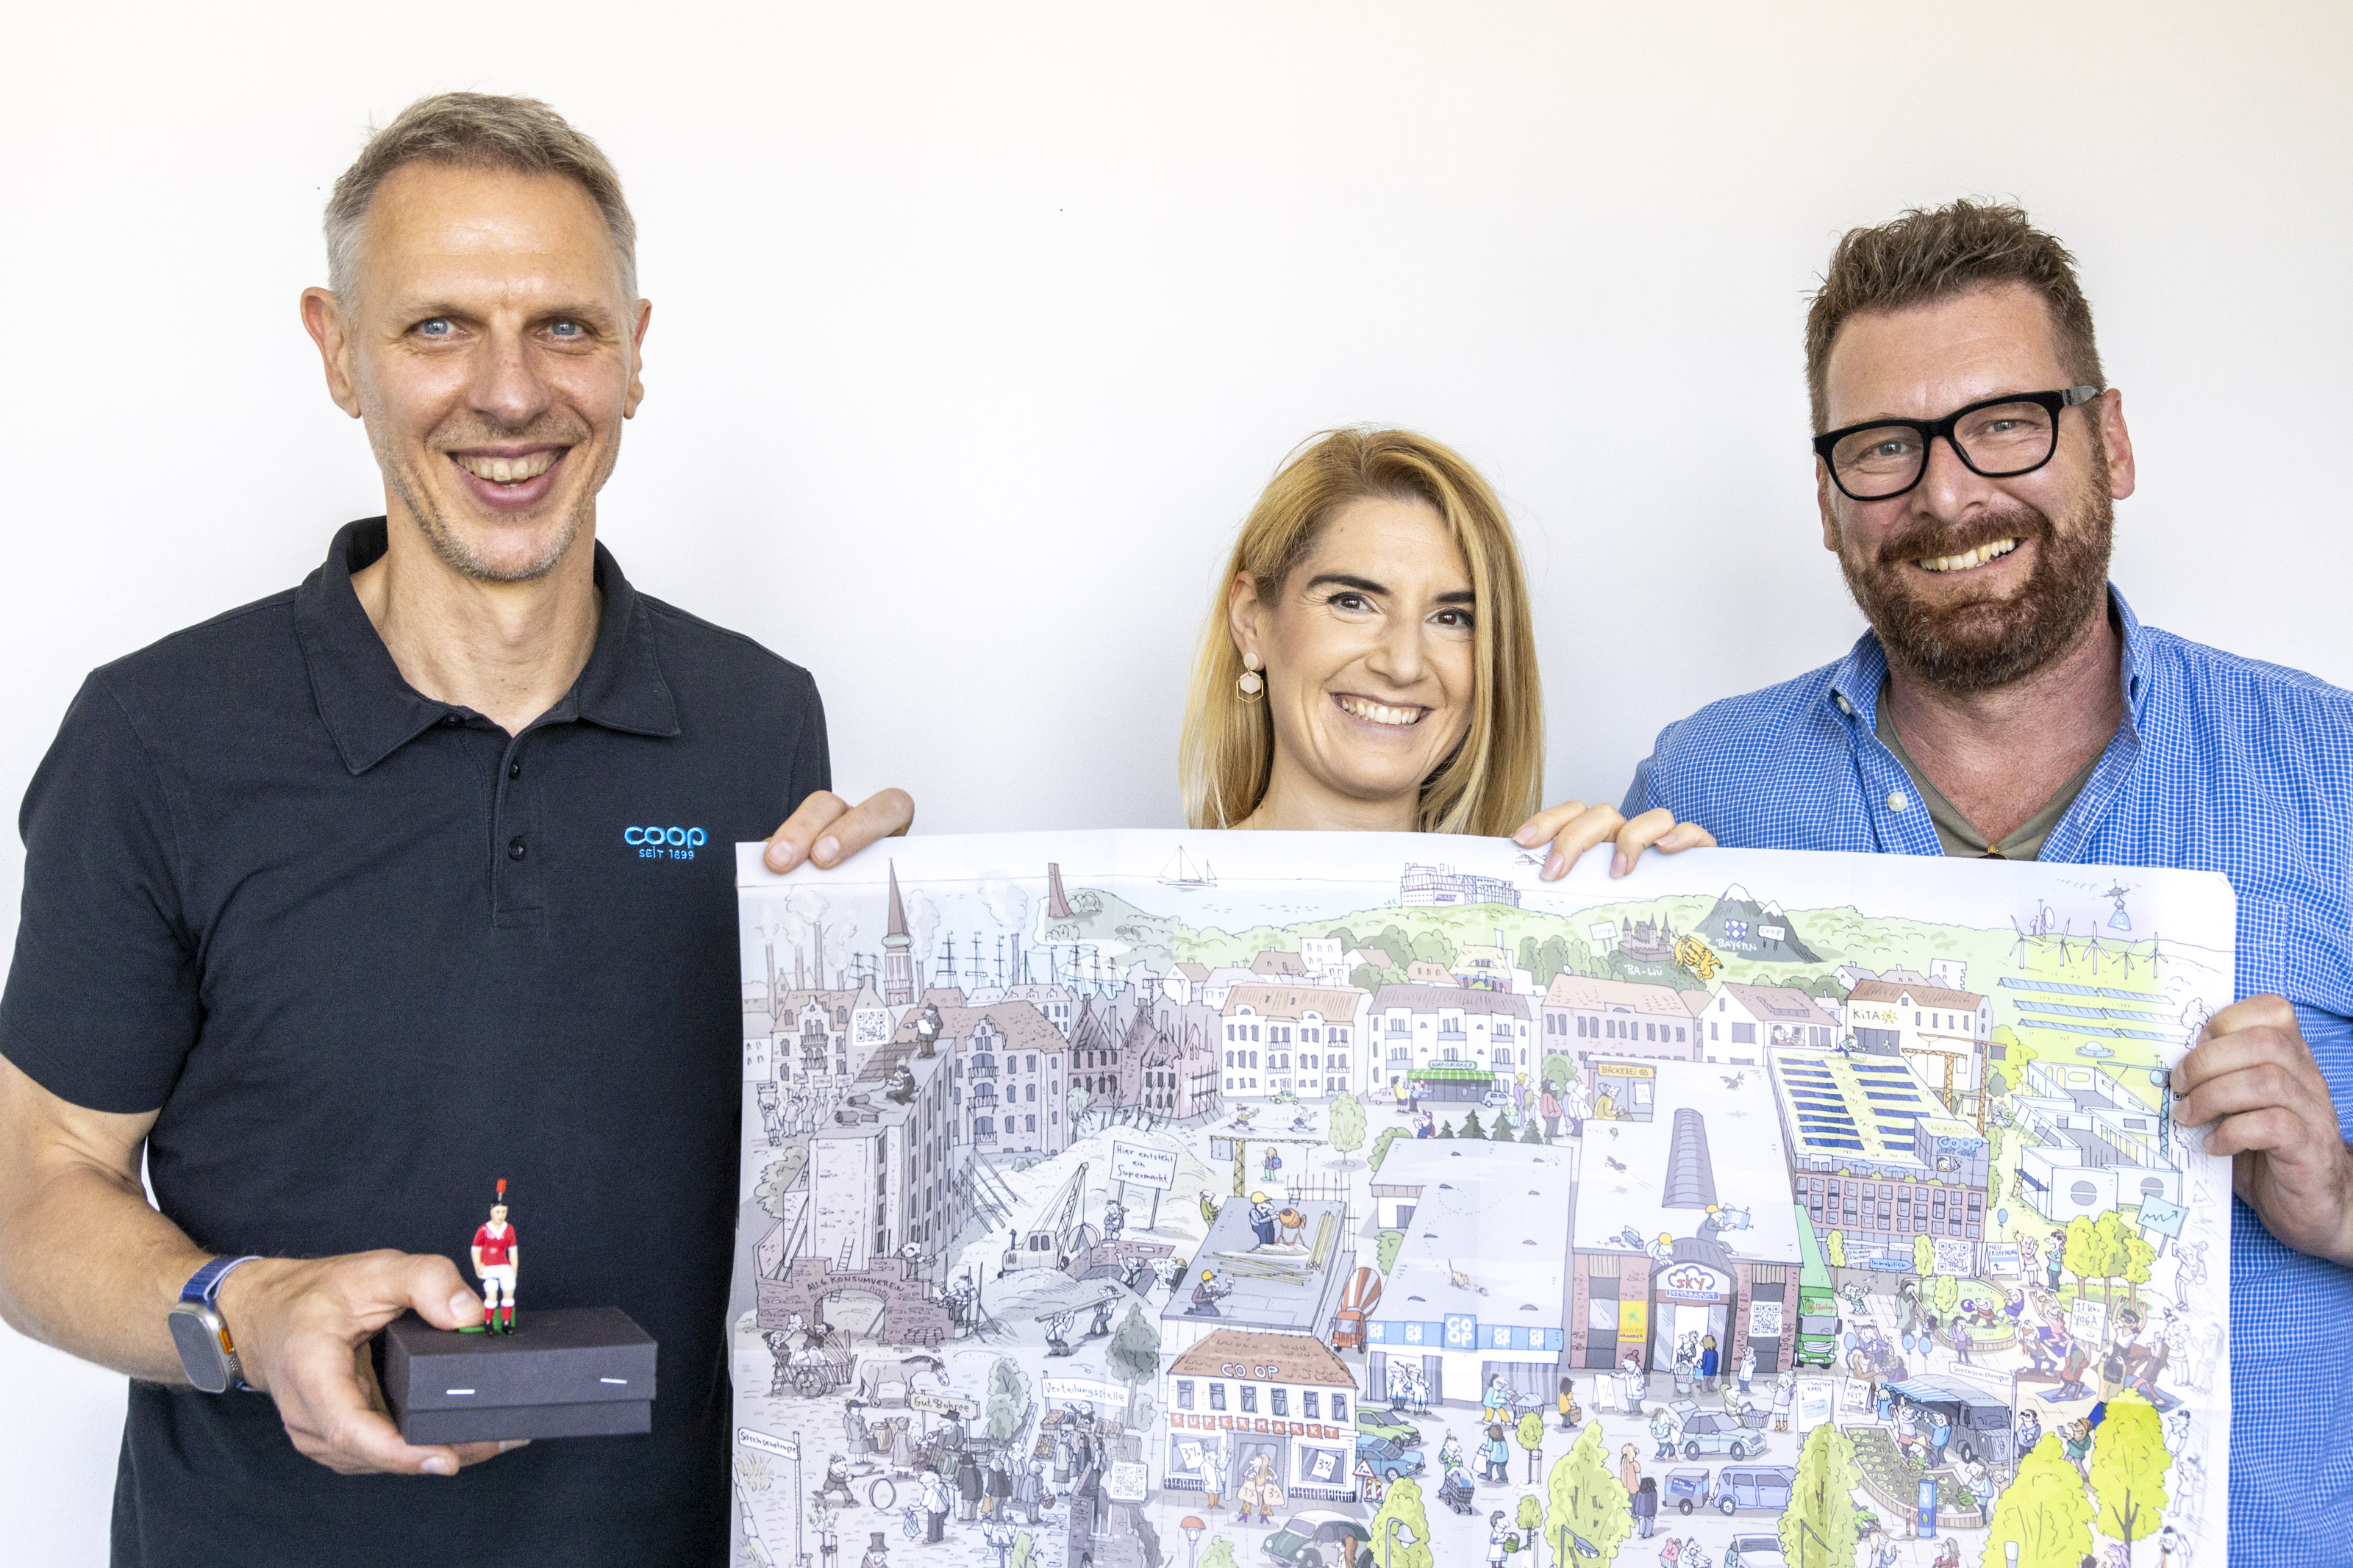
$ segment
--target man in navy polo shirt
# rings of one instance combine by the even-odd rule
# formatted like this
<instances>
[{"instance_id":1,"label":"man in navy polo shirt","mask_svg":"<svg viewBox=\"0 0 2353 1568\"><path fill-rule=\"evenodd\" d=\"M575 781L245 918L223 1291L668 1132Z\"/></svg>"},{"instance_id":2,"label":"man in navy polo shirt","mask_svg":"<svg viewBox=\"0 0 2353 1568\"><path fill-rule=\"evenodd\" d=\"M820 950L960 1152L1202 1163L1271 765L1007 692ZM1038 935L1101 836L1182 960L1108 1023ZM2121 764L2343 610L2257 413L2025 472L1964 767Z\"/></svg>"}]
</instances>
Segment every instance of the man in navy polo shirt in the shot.
<instances>
[{"instance_id":1,"label":"man in navy polo shirt","mask_svg":"<svg viewBox=\"0 0 2353 1568\"><path fill-rule=\"evenodd\" d=\"M345 526L301 586L178 634L91 675L26 797L24 915L0 1020L0 1309L26 1332L133 1376L113 1524L118 1563L722 1563L728 1541L724 1313L736 1194L737 998L732 843L771 831L771 864L828 863L908 823L912 805L893 790L850 812L830 794L824 719L809 675L748 641L637 593L595 539L595 501L642 393L631 218L603 154L542 103L457 94L419 102L375 137L337 186L327 216L332 285L301 301L336 403L364 423L384 474L387 516ZM481 1194L501 1176L529 1198L537 1304L622 1307L660 1342L652 1436L544 1443L501 1458L501 1445L406 1446L385 1414L366 1344L407 1309L445 1329L480 1322L481 1303L457 1268ZM184 1290L219 1314L237 1356L199 1370L165 1325ZM188 1381L240 1376L255 1392L199 1393ZM162 1212L142 1201L142 1156Z\"/></svg>"},{"instance_id":2,"label":"man in navy polo shirt","mask_svg":"<svg viewBox=\"0 0 2353 1568\"><path fill-rule=\"evenodd\" d=\"M2353 1103L2353 696L2306 675L2225 654L2139 624L2107 580L2113 502L2132 493L2135 459L2117 391L2106 387L2072 258L2015 208L1960 203L1845 236L1809 315L1808 357L1823 533L1872 628L1841 660L1780 686L1715 704L1663 731L1626 799L1625 815L1662 805L1733 846L2180 867L2225 872L2237 893L2239 1002L2216 1015L2174 1076L2178 1119L2234 1161L2231 1546L2234 1563L2342 1561L2353 1516L2353 1396L2338 1331L2353 1313L2353 1171L2337 1106Z\"/></svg>"}]
</instances>

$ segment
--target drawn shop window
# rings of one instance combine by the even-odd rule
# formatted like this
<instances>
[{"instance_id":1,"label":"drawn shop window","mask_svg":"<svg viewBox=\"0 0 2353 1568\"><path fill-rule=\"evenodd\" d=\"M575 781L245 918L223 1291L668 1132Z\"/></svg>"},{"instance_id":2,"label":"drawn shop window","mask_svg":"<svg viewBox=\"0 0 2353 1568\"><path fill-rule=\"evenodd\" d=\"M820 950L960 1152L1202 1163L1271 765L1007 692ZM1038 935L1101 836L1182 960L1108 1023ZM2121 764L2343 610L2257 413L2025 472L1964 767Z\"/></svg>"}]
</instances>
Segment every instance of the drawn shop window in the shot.
<instances>
[{"instance_id":1,"label":"drawn shop window","mask_svg":"<svg viewBox=\"0 0 2353 1568\"><path fill-rule=\"evenodd\" d=\"M1212 1411L1221 1411L1227 1409L1227 1396L1225 1385L1218 1381L1208 1384L1208 1405Z\"/></svg>"},{"instance_id":2,"label":"drawn shop window","mask_svg":"<svg viewBox=\"0 0 2353 1568\"><path fill-rule=\"evenodd\" d=\"M1302 1391L1302 1415L1303 1419L1312 1420L1319 1420L1319 1394L1315 1391Z\"/></svg>"},{"instance_id":3,"label":"drawn shop window","mask_svg":"<svg viewBox=\"0 0 2353 1568\"><path fill-rule=\"evenodd\" d=\"M1256 1414L1258 1410L1258 1389L1254 1384L1245 1384L1240 1386L1240 1408L1243 1414Z\"/></svg>"},{"instance_id":4,"label":"drawn shop window","mask_svg":"<svg viewBox=\"0 0 2353 1568\"><path fill-rule=\"evenodd\" d=\"M1335 1392L1330 1398L1330 1422L1337 1424L1345 1424L1348 1418L1346 1397Z\"/></svg>"},{"instance_id":5,"label":"drawn shop window","mask_svg":"<svg viewBox=\"0 0 2353 1568\"><path fill-rule=\"evenodd\" d=\"M1277 1417L1287 1417L1289 1414L1288 1405L1288 1390L1278 1387L1271 1390L1271 1415Z\"/></svg>"}]
</instances>

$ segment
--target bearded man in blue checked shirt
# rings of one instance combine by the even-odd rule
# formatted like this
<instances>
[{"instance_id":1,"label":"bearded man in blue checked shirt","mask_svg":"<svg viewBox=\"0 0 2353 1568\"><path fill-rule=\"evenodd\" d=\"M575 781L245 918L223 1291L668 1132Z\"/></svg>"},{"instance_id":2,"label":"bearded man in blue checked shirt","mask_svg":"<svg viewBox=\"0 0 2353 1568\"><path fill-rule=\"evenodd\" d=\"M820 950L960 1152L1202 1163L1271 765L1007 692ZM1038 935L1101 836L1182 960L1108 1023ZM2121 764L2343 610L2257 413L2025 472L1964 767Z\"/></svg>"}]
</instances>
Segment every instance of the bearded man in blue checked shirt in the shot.
<instances>
[{"instance_id":1,"label":"bearded man in blue checked shirt","mask_svg":"<svg viewBox=\"0 0 2353 1568\"><path fill-rule=\"evenodd\" d=\"M2178 1119L2233 1161L2232 1562L2342 1561L2353 1516L2353 1385L2342 1344L2353 1306L2353 1162L2337 1108L2353 1089L2353 696L2307 675L2226 654L2140 625L2107 580L2114 503L2134 490L2134 454L2118 392L2106 386L2071 256L2014 207L1957 203L1844 236L1809 314L1808 362L1823 535L1872 628L1843 658L1785 684L1715 704L1663 731L1622 806L1706 824L1725 846L2179 867L2225 872L2237 893L2239 1002L2216 1015L2174 1076Z\"/></svg>"}]
</instances>

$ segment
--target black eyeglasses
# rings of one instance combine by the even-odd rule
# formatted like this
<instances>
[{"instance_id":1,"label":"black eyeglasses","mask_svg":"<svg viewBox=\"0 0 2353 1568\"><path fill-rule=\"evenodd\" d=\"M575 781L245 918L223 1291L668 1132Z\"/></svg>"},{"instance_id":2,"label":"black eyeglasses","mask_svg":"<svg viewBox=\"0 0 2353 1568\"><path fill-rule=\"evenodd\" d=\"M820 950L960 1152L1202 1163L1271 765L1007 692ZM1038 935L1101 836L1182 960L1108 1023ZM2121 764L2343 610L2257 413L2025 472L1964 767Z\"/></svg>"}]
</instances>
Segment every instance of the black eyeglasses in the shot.
<instances>
[{"instance_id":1,"label":"black eyeglasses","mask_svg":"<svg viewBox=\"0 0 2353 1568\"><path fill-rule=\"evenodd\" d=\"M2045 466L2056 451L2058 414L2099 396L2099 387L2080 385L2062 390L2010 394L1973 403L1937 421L1883 419L1831 431L1812 438L1813 450L1828 466L1837 487L1851 499L1867 500L1892 499L1914 489L1925 475L1930 444L1944 437L1966 467L1981 477L1996 479L2020 476Z\"/></svg>"}]
</instances>

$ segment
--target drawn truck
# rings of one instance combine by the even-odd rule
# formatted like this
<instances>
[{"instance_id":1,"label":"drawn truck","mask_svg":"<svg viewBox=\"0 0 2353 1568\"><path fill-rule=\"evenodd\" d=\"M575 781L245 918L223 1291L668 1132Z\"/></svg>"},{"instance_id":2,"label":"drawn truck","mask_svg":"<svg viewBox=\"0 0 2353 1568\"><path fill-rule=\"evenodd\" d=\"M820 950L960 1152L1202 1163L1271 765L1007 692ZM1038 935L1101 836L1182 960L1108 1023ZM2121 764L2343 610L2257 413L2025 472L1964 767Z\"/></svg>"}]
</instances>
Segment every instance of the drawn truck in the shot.
<instances>
[{"instance_id":1,"label":"drawn truck","mask_svg":"<svg viewBox=\"0 0 2353 1568\"><path fill-rule=\"evenodd\" d=\"M1795 1357L1800 1363L1828 1368L1837 1362L1839 1337L1838 1304L1829 1268L1804 1205L1794 1205L1801 1264L1798 1306L1799 1320Z\"/></svg>"}]
</instances>

